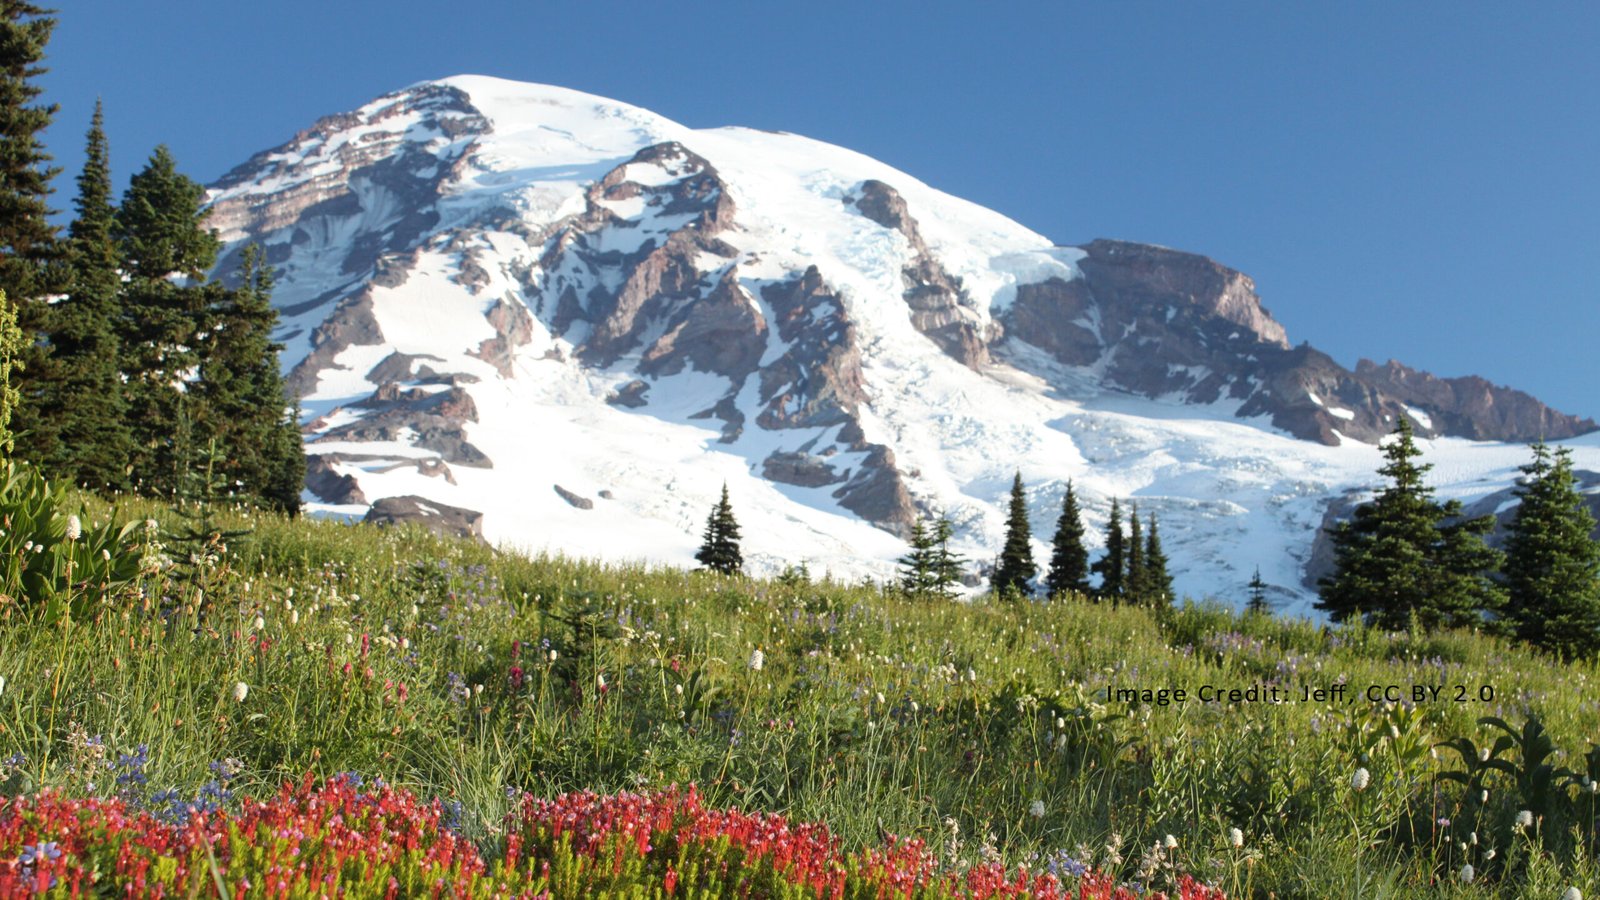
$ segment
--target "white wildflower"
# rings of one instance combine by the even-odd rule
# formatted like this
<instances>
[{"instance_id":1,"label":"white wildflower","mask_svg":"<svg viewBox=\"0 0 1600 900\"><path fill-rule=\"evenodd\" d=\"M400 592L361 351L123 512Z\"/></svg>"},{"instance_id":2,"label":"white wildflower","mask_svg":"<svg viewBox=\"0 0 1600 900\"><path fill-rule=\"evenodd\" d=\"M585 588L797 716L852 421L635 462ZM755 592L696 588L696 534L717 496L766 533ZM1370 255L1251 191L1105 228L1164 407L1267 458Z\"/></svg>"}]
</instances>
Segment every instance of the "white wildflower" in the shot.
<instances>
[{"instance_id":1,"label":"white wildflower","mask_svg":"<svg viewBox=\"0 0 1600 900\"><path fill-rule=\"evenodd\" d=\"M298 610L290 610L290 615L289 620L291 625L295 625L299 624L300 614Z\"/></svg>"},{"instance_id":2,"label":"white wildflower","mask_svg":"<svg viewBox=\"0 0 1600 900\"><path fill-rule=\"evenodd\" d=\"M0 676L0 695L3 695L6 684L6 680L4 676Z\"/></svg>"},{"instance_id":3,"label":"white wildflower","mask_svg":"<svg viewBox=\"0 0 1600 900\"><path fill-rule=\"evenodd\" d=\"M1484 857L1486 861L1494 859L1497 854L1497 850L1491 847L1485 851Z\"/></svg>"},{"instance_id":4,"label":"white wildflower","mask_svg":"<svg viewBox=\"0 0 1600 900\"><path fill-rule=\"evenodd\" d=\"M1475 878L1476 872L1472 865L1469 863L1463 865L1458 874L1458 878L1463 884L1471 884Z\"/></svg>"},{"instance_id":5,"label":"white wildflower","mask_svg":"<svg viewBox=\"0 0 1600 900\"><path fill-rule=\"evenodd\" d=\"M1230 827L1228 831L1228 841L1230 846L1236 849L1244 847L1244 835L1241 829L1234 827Z\"/></svg>"},{"instance_id":6,"label":"white wildflower","mask_svg":"<svg viewBox=\"0 0 1600 900\"><path fill-rule=\"evenodd\" d=\"M764 653L759 647L754 649L749 658L748 664L748 668L754 671L761 671L764 666Z\"/></svg>"},{"instance_id":7,"label":"white wildflower","mask_svg":"<svg viewBox=\"0 0 1600 900\"><path fill-rule=\"evenodd\" d=\"M76 541L82 536L82 526L79 517L75 515L69 515L66 525L65 534L65 538L69 541Z\"/></svg>"},{"instance_id":8,"label":"white wildflower","mask_svg":"<svg viewBox=\"0 0 1600 900\"><path fill-rule=\"evenodd\" d=\"M232 691L232 695L235 701L240 703L244 702L249 692L249 686L244 682L240 681L235 684Z\"/></svg>"},{"instance_id":9,"label":"white wildflower","mask_svg":"<svg viewBox=\"0 0 1600 900\"><path fill-rule=\"evenodd\" d=\"M550 662L554 662L558 660L559 654L557 650L551 649L548 654L548 658Z\"/></svg>"},{"instance_id":10,"label":"white wildflower","mask_svg":"<svg viewBox=\"0 0 1600 900\"><path fill-rule=\"evenodd\" d=\"M1173 834L1167 834L1164 838L1163 844L1166 849L1176 849L1178 845L1178 840Z\"/></svg>"},{"instance_id":11,"label":"white wildflower","mask_svg":"<svg viewBox=\"0 0 1600 900\"><path fill-rule=\"evenodd\" d=\"M1368 786L1370 782L1370 772L1364 767L1359 767L1353 773L1350 780L1351 787L1357 792L1364 791Z\"/></svg>"},{"instance_id":12,"label":"white wildflower","mask_svg":"<svg viewBox=\"0 0 1600 900\"><path fill-rule=\"evenodd\" d=\"M603 674L597 674L596 679L596 687L602 690L606 689L607 684Z\"/></svg>"},{"instance_id":13,"label":"white wildflower","mask_svg":"<svg viewBox=\"0 0 1600 900\"><path fill-rule=\"evenodd\" d=\"M683 684L675 684L674 687L675 694L680 697L683 695Z\"/></svg>"},{"instance_id":14,"label":"white wildflower","mask_svg":"<svg viewBox=\"0 0 1600 900\"><path fill-rule=\"evenodd\" d=\"M260 631L264 630L265 624L264 617L258 614L254 618L252 622L252 627L254 631Z\"/></svg>"},{"instance_id":15,"label":"white wildflower","mask_svg":"<svg viewBox=\"0 0 1600 900\"><path fill-rule=\"evenodd\" d=\"M1525 829L1533 826L1533 815L1531 811L1526 809L1518 812L1515 818L1515 824L1518 829Z\"/></svg>"},{"instance_id":16,"label":"white wildflower","mask_svg":"<svg viewBox=\"0 0 1600 900\"><path fill-rule=\"evenodd\" d=\"M1033 817L1037 819L1042 819L1046 813L1046 807L1042 800L1035 799L1030 804L1028 812Z\"/></svg>"},{"instance_id":17,"label":"white wildflower","mask_svg":"<svg viewBox=\"0 0 1600 900\"><path fill-rule=\"evenodd\" d=\"M1562 894L1562 900L1582 900L1583 896L1581 890L1575 886L1571 886Z\"/></svg>"}]
</instances>

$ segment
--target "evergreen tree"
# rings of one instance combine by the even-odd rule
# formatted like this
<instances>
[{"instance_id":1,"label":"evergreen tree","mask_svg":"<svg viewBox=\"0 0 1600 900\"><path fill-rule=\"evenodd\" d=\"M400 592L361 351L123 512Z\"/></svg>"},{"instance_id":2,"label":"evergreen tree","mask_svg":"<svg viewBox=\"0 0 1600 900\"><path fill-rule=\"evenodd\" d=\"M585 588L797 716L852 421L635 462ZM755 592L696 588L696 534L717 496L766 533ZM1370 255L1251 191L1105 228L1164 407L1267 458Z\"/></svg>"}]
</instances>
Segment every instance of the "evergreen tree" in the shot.
<instances>
[{"instance_id":1,"label":"evergreen tree","mask_svg":"<svg viewBox=\"0 0 1600 900\"><path fill-rule=\"evenodd\" d=\"M51 343L58 376L46 390L40 424L58 436L43 463L46 474L96 489L113 490L125 487L132 446L119 366L119 349L115 325L120 317L120 280L118 252L113 236L115 211L111 204L111 178L101 105L97 103L87 138L86 163L78 178L77 215L71 225L67 245L67 296L56 305Z\"/></svg>"},{"instance_id":2,"label":"evergreen tree","mask_svg":"<svg viewBox=\"0 0 1600 900\"><path fill-rule=\"evenodd\" d=\"M948 546L953 533L953 525L946 516L942 515L935 522L932 537L934 548L933 577L935 594L948 600L956 595L956 586L962 583L962 574L966 560L961 556L952 552Z\"/></svg>"},{"instance_id":3,"label":"evergreen tree","mask_svg":"<svg viewBox=\"0 0 1600 900\"><path fill-rule=\"evenodd\" d=\"M178 284L171 280L172 275L196 280L214 263L219 241L204 228L203 187L177 172L169 150L160 146L142 171L134 176L117 213L115 232L123 265L131 278L124 290L124 331L118 336L134 450L132 460L137 489L158 496L172 496L177 490L172 442L183 381L200 361L196 351L197 335L210 311L227 301L221 284Z\"/></svg>"},{"instance_id":4,"label":"evergreen tree","mask_svg":"<svg viewBox=\"0 0 1600 900\"><path fill-rule=\"evenodd\" d=\"M1083 541L1085 532L1072 483L1069 479L1063 499L1063 505L1052 544L1052 554L1046 582L1048 593L1053 596L1071 593L1084 594L1089 593L1088 574L1088 555Z\"/></svg>"},{"instance_id":5,"label":"evergreen tree","mask_svg":"<svg viewBox=\"0 0 1600 900\"><path fill-rule=\"evenodd\" d=\"M1125 578L1127 569L1125 536L1122 528L1119 502L1113 497L1106 533L1106 554L1092 566L1092 572L1101 576L1101 583L1098 593L1100 597L1120 602L1125 592Z\"/></svg>"},{"instance_id":6,"label":"evergreen tree","mask_svg":"<svg viewBox=\"0 0 1600 900\"><path fill-rule=\"evenodd\" d=\"M1038 574L1031 552L1031 536L1026 507L1026 497L1019 471L1014 477L1010 495L1005 542L991 580L991 587L997 595L1008 597L1030 594L1029 582Z\"/></svg>"},{"instance_id":7,"label":"evergreen tree","mask_svg":"<svg viewBox=\"0 0 1600 900\"><path fill-rule=\"evenodd\" d=\"M936 586L937 549L934 538L920 517L914 524L909 542L910 552L898 560L901 570L901 587L907 594L920 597L932 593Z\"/></svg>"},{"instance_id":8,"label":"evergreen tree","mask_svg":"<svg viewBox=\"0 0 1600 900\"><path fill-rule=\"evenodd\" d=\"M1146 602L1145 565L1143 543L1144 539L1136 504L1131 504L1129 520L1129 529L1125 551L1127 569L1124 580L1124 592L1130 602L1142 604Z\"/></svg>"},{"instance_id":9,"label":"evergreen tree","mask_svg":"<svg viewBox=\"0 0 1600 900\"><path fill-rule=\"evenodd\" d=\"M1168 562L1160 539L1158 520L1153 513L1149 518L1149 528L1146 539L1143 562L1144 572L1143 588L1150 602L1159 606L1166 606L1172 602L1174 595L1173 583L1168 568Z\"/></svg>"},{"instance_id":10,"label":"evergreen tree","mask_svg":"<svg viewBox=\"0 0 1600 900\"><path fill-rule=\"evenodd\" d=\"M177 171L175 161L166 145L156 148L145 168L132 178L117 217L117 232L126 269L134 280L161 280L176 275L199 281L215 262L220 243L214 233L203 227L209 212L203 208L205 190L203 186Z\"/></svg>"},{"instance_id":11,"label":"evergreen tree","mask_svg":"<svg viewBox=\"0 0 1600 900\"><path fill-rule=\"evenodd\" d=\"M1565 658L1591 657L1600 651L1600 546L1590 537L1596 525L1578 489L1568 448L1551 451L1542 441L1532 448L1534 459L1521 469L1525 476L1517 492L1521 500L1509 529L1503 573L1508 596L1504 619L1520 638Z\"/></svg>"},{"instance_id":12,"label":"evergreen tree","mask_svg":"<svg viewBox=\"0 0 1600 900\"><path fill-rule=\"evenodd\" d=\"M48 296L58 289L59 274L53 264L58 255L57 228L50 223L50 183L59 170L48 165L51 158L44 149L42 135L57 111L57 105L35 103L43 89L34 81L47 71L40 63L56 22L43 7L16 0L0 0L0 287L11 300L24 341L11 378L19 396L11 431L22 438L17 452L30 459L40 460L52 450L56 436L45 424L42 408L56 369L50 364L48 334L52 326Z\"/></svg>"},{"instance_id":13,"label":"evergreen tree","mask_svg":"<svg viewBox=\"0 0 1600 900\"><path fill-rule=\"evenodd\" d=\"M258 248L250 245L244 252L238 288L211 292L218 299L195 337L199 377L188 390L198 411L196 416L201 442L214 439L228 454L221 472L242 496L288 514L297 512L305 465L298 426L287 405L278 357L283 345L272 342L270 335L277 322L277 311L269 304L273 280Z\"/></svg>"},{"instance_id":14,"label":"evergreen tree","mask_svg":"<svg viewBox=\"0 0 1600 900\"><path fill-rule=\"evenodd\" d=\"M1500 554L1484 545L1483 536L1494 527L1492 515L1460 522L1460 502L1439 504L1422 479L1431 466L1414 462L1421 452L1415 446L1409 421L1402 417L1392 439L1381 448L1386 462L1378 473L1391 481L1372 502L1359 506L1350 520L1339 523L1332 535L1336 560L1334 574L1322 579L1319 606L1340 622L1359 611L1375 625L1396 630L1408 627L1413 618L1425 628L1470 626L1483 622L1483 613L1498 608L1504 596L1489 576L1499 566Z\"/></svg>"},{"instance_id":15,"label":"evergreen tree","mask_svg":"<svg viewBox=\"0 0 1600 900\"><path fill-rule=\"evenodd\" d=\"M738 574L742 569L743 561L739 546L740 530L733 513L726 484L724 484L720 499L708 518L702 545L695 558L706 568L724 575Z\"/></svg>"},{"instance_id":16,"label":"evergreen tree","mask_svg":"<svg viewBox=\"0 0 1600 900\"><path fill-rule=\"evenodd\" d=\"M1266 585L1260 574L1258 565L1248 586L1249 592L1246 608L1247 612L1254 614L1265 614L1271 611L1267 600L1266 591Z\"/></svg>"}]
</instances>

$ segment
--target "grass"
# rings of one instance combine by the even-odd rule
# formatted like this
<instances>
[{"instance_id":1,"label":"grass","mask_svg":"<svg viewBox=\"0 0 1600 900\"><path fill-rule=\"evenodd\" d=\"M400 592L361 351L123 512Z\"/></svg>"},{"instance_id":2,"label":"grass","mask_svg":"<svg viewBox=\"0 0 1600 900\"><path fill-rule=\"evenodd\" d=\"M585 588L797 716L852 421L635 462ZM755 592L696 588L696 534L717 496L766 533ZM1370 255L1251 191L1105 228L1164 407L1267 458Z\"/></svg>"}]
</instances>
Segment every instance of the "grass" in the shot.
<instances>
[{"instance_id":1,"label":"grass","mask_svg":"<svg viewBox=\"0 0 1600 900\"><path fill-rule=\"evenodd\" d=\"M79 797L124 795L143 803L163 788L193 799L215 778L212 764L233 760L232 794L268 797L285 782L350 772L460 804L463 831L488 850L500 845L515 793L616 792L695 784L704 802L826 823L847 850L881 845L886 834L923 839L945 864L1091 865L1169 891L1186 872L1240 897L1554 896L1574 885L1594 896L1597 801L1579 773L1600 777L1600 696L1593 664L1561 665L1483 634L1408 635L1239 615L1207 603L1162 612L1079 601L950 603L903 597L871 586L763 581L547 557L531 559L419 533L232 512L220 524L251 531L212 561L146 570L134 593L54 618L12 596L0 603L0 793L15 796L53 786ZM1199 702L1202 685L1228 690L1275 685L1295 698L1287 702ZM1185 703L1118 702L1114 689L1185 688ZM154 506L127 501L88 518L175 520ZM1477 769L1443 742L1463 737L1504 765ZM1534 718L1555 750L1546 759L1522 728ZM1355 693L1302 702L1302 692L1342 684ZM1484 716L1502 717L1515 732L1499 745ZM1443 688L1437 699L1410 703L1415 685ZM1406 703L1381 701L1391 684Z\"/></svg>"}]
</instances>

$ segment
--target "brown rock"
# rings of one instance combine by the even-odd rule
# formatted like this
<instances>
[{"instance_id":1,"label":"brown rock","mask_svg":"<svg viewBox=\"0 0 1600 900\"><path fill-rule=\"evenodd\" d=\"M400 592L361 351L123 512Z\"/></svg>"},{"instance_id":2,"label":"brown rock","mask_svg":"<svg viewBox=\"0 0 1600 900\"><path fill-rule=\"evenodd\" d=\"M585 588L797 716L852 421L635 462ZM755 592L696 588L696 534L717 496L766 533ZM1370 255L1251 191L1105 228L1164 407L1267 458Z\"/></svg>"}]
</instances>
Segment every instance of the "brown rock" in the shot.
<instances>
[{"instance_id":1,"label":"brown rock","mask_svg":"<svg viewBox=\"0 0 1600 900\"><path fill-rule=\"evenodd\" d=\"M415 495L382 498L372 505L364 519L368 523L389 526L407 524L415 524L441 535L484 540L482 530L483 514L476 511L444 504Z\"/></svg>"}]
</instances>

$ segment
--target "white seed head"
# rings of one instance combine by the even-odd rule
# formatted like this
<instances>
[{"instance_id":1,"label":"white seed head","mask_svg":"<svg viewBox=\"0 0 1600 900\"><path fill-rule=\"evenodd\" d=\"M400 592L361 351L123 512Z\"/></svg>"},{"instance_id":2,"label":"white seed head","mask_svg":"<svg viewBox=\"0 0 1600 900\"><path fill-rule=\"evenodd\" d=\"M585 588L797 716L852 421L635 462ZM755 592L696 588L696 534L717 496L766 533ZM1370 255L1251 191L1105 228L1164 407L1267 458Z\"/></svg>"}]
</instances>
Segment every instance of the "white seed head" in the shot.
<instances>
[{"instance_id":1,"label":"white seed head","mask_svg":"<svg viewBox=\"0 0 1600 900\"><path fill-rule=\"evenodd\" d=\"M235 684L232 691L233 699L237 702L243 703L249 694L249 686L244 682L240 681Z\"/></svg>"},{"instance_id":2,"label":"white seed head","mask_svg":"<svg viewBox=\"0 0 1600 900\"><path fill-rule=\"evenodd\" d=\"M1170 833L1164 836L1163 844L1166 849L1176 849L1178 845L1178 841L1176 837Z\"/></svg>"},{"instance_id":3,"label":"white seed head","mask_svg":"<svg viewBox=\"0 0 1600 900\"><path fill-rule=\"evenodd\" d=\"M759 648L755 648L749 658L748 668L754 671L761 671L764 666L764 652Z\"/></svg>"},{"instance_id":4,"label":"white seed head","mask_svg":"<svg viewBox=\"0 0 1600 900\"><path fill-rule=\"evenodd\" d=\"M1244 835L1241 829L1234 827L1230 827L1228 831L1228 839L1230 846L1236 849L1244 847Z\"/></svg>"},{"instance_id":5,"label":"white seed head","mask_svg":"<svg viewBox=\"0 0 1600 900\"><path fill-rule=\"evenodd\" d=\"M1525 829L1533 826L1533 813L1529 810L1520 810L1515 817L1515 823L1516 827Z\"/></svg>"},{"instance_id":6,"label":"white seed head","mask_svg":"<svg viewBox=\"0 0 1600 900\"><path fill-rule=\"evenodd\" d=\"M1031 802L1028 810L1030 815L1036 819L1042 819L1046 813L1046 807L1042 800L1035 799Z\"/></svg>"},{"instance_id":7,"label":"white seed head","mask_svg":"<svg viewBox=\"0 0 1600 900\"><path fill-rule=\"evenodd\" d=\"M1359 767L1353 773L1350 780L1351 787L1357 792L1364 791L1368 786L1370 782L1370 772L1364 767Z\"/></svg>"},{"instance_id":8,"label":"white seed head","mask_svg":"<svg viewBox=\"0 0 1600 900\"><path fill-rule=\"evenodd\" d=\"M1465 884L1469 884L1473 882L1475 878L1476 872L1473 866L1469 863L1463 865L1458 874L1459 880Z\"/></svg>"},{"instance_id":9,"label":"white seed head","mask_svg":"<svg viewBox=\"0 0 1600 900\"><path fill-rule=\"evenodd\" d=\"M1562 894L1562 900L1583 900L1583 896L1581 890L1575 886L1571 886Z\"/></svg>"}]
</instances>

